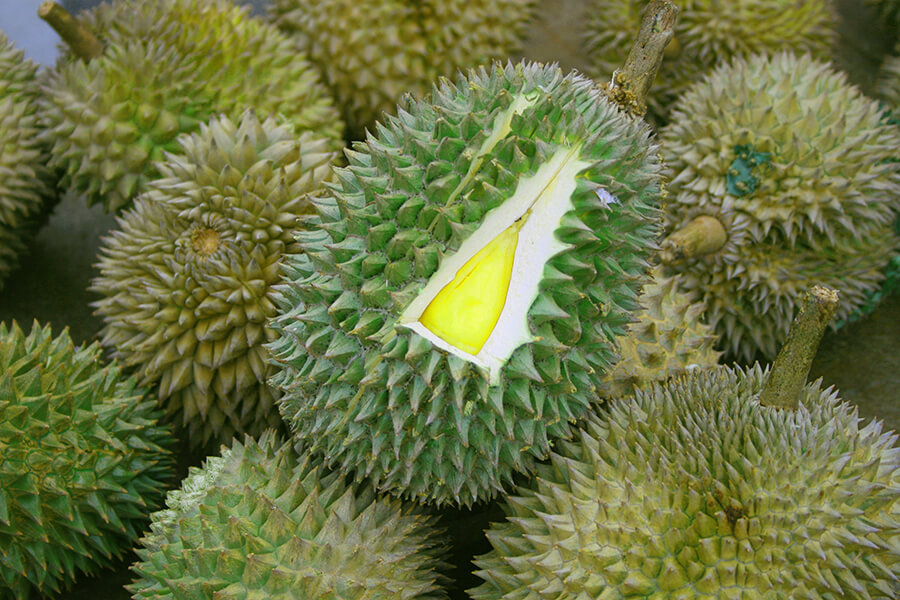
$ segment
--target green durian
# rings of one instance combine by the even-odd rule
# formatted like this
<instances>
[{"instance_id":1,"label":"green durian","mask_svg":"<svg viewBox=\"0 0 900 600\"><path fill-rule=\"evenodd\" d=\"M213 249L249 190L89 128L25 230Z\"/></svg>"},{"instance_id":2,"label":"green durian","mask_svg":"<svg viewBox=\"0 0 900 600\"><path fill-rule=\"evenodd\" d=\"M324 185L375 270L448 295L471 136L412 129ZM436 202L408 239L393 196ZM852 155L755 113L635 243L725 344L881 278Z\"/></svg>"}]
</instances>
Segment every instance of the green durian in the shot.
<instances>
[{"instance_id":1,"label":"green durian","mask_svg":"<svg viewBox=\"0 0 900 600\"><path fill-rule=\"evenodd\" d=\"M664 383L656 383L588 418L578 440L560 443L534 478L506 500L507 522L493 524L487 532L493 550L475 561L484 584L470 591L472 599L563 600L588 598L777 599L894 598L900 570L900 457L896 433L883 431L877 420L861 426L856 409L841 401L832 388L823 390L818 382L804 387L798 411L760 406L758 398L768 372L757 365L748 370L715 367L691 372Z\"/></svg>"},{"instance_id":2,"label":"green durian","mask_svg":"<svg viewBox=\"0 0 900 600\"><path fill-rule=\"evenodd\" d=\"M271 19L281 28L295 36L298 46L316 66L340 108L351 139L362 139L384 112L392 112L402 95L408 92L420 97L429 91L432 83L440 76L453 77L458 70L479 66L493 59L504 60L518 51L524 37L524 30L531 18L536 0L315 0L274 0L270 10Z\"/></svg>"},{"instance_id":3,"label":"green durian","mask_svg":"<svg viewBox=\"0 0 900 600\"><path fill-rule=\"evenodd\" d=\"M377 496L370 486L349 486L341 474L327 472L299 446L280 443L270 430L257 442L249 438L222 449L221 456L209 457L202 468L193 467L179 490L169 492L166 509L152 514L151 530L142 540L137 552L139 560L132 568L139 578L129 588L135 600L270 600L443 599L443 544L433 525L435 520L396 500Z\"/></svg>"},{"instance_id":4,"label":"green durian","mask_svg":"<svg viewBox=\"0 0 900 600\"><path fill-rule=\"evenodd\" d=\"M692 369L712 366L718 363L721 353L715 350L718 340L713 330L703 320L704 305L678 288L679 277L666 277L660 267L655 267L639 296L640 311L635 314L635 322L628 325L626 334L617 339L618 359L614 367L605 374L599 390L600 396L606 399L617 399L632 393L637 388L653 381L661 381Z\"/></svg>"},{"instance_id":5,"label":"green durian","mask_svg":"<svg viewBox=\"0 0 900 600\"><path fill-rule=\"evenodd\" d=\"M671 173L670 194L664 215L668 232L690 225L696 217L713 217L725 227L725 245L706 254L673 262L670 269L681 274L685 289L697 293L706 306L705 319L714 327L730 355L749 362L758 354L772 358L795 315L797 298L814 282L840 290L836 319L841 321L864 304L868 295L884 282L884 268L900 247L900 236L893 228L900 206L900 163L895 160L900 142L900 129L889 124L876 101L868 99L847 82L845 75L807 56L780 53L771 57L757 56L724 64L687 92L674 107L672 122L659 132L663 157Z\"/></svg>"},{"instance_id":6,"label":"green durian","mask_svg":"<svg viewBox=\"0 0 900 600\"><path fill-rule=\"evenodd\" d=\"M42 128L38 106L40 91L37 65L25 57L24 52L16 48L4 33L0 30L0 288L1 290L9 273L19 265L19 257L25 250L28 239L35 233L40 217L54 194L50 171L45 167L49 157L46 145L39 140Z\"/></svg>"},{"instance_id":7,"label":"green durian","mask_svg":"<svg viewBox=\"0 0 900 600\"><path fill-rule=\"evenodd\" d=\"M661 167L646 123L623 116L589 79L534 62L471 70L456 81L442 80L425 100L410 98L371 136L347 152L350 167L335 170L338 182L314 202L317 214L297 236L302 252L284 260L285 282L275 288L279 313L271 325L278 337L269 347L280 370L270 381L284 392L278 406L297 434L332 465L371 479L379 489L439 504L469 504L489 497L547 453L552 439L570 436L569 423L586 412L615 356L615 340L629 322L657 235Z\"/></svg>"},{"instance_id":8,"label":"green durian","mask_svg":"<svg viewBox=\"0 0 900 600\"><path fill-rule=\"evenodd\" d=\"M298 216L310 208L306 195L320 188L331 176L331 163L336 157L328 140L304 131L298 138L290 124L270 118L263 122L250 110L236 123L225 117L214 118L197 133L179 137L179 149L156 167L160 175L117 221L117 228L103 240L98 267L100 272L90 289L104 297L93 304L104 323L99 339L123 364L136 369L143 385L157 384L159 399L169 415L178 415L194 446L216 440L227 443L236 433L258 434L281 423L274 401L277 393L264 383L274 370L266 364L267 354L262 344L275 338L267 323L277 310L268 296L270 287L279 280L279 265L284 253L300 251L294 236Z\"/></svg>"},{"instance_id":9,"label":"green durian","mask_svg":"<svg viewBox=\"0 0 900 600\"><path fill-rule=\"evenodd\" d=\"M273 26L247 14L248 8L235 6L230 0L118 0L79 14L79 18L106 46L102 55L89 61L63 55L45 84L47 121L53 142L51 165L63 171L61 186L83 193L91 204L101 202L108 212L124 208L157 174L154 164L167 152L176 151L178 134L195 131L213 115L222 114L236 120L250 106L262 117L280 113L297 129L334 140L334 149L341 147L342 123L317 75L290 40Z\"/></svg>"},{"instance_id":10,"label":"green durian","mask_svg":"<svg viewBox=\"0 0 900 600\"><path fill-rule=\"evenodd\" d=\"M132 378L124 379L117 364L103 362L99 345L74 347L66 329L54 338L49 326L41 327L36 321L27 337L14 321L10 327L0 322L0 600L19 600L48 596L71 584L79 572L93 572L114 562L137 538L150 511L163 501L163 490L173 470L170 431L156 423L161 415Z\"/></svg>"},{"instance_id":11,"label":"green durian","mask_svg":"<svg viewBox=\"0 0 900 600\"><path fill-rule=\"evenodd\" d=\"M678 2L679 11L674 28L674 36L666 49L666 55L657 73L648 100L648 115L655 122L665 122L673 104L691 84L701 79L719 63L737 57L747 57L759 53L773 53L780 50L793 50L799 54L809 52L826 61L836 40L837 16L830 0L735 0L722 5L718 0L683 0ZM624 63L639 31L642 15L650 0L591 0L588 5L584 32L591 76L607 83L616 69Z\"/></svg>"},{"instance_id":12,"label":"green durian","mask_svg":"<svg viewBox=\"0 0 900 600\"><path fill-rule=\"evenodd\" d=\"M900 43L898 43L893 54L885 57L878 74L875 96L885 102L890 110L894 113L892 116L896 124L900 125L900 104Z\"/></svg>"}]
</instances>

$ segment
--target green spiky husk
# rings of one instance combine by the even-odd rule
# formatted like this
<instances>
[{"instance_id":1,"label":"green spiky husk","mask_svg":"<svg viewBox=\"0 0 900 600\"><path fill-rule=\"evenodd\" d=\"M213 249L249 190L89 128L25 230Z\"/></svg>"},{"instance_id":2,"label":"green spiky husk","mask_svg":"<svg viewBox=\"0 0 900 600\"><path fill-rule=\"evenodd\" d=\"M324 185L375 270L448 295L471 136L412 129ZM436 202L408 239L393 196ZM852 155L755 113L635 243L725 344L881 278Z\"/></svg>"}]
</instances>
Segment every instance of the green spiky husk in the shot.
<instances>
[{"instance_id":1,"label":"green spiky husk","mask_svg":"<svg viewBox=\"0 0 900 600\"><path fill-rule=\"evenodd\" d=\"M300 131L310 131L333 140L336 150L341 144L342 124L315 72L284 34L228 0L122 0L103 4L78 16L107 46L103 55L88 62L64 55L46 82L46 114L53 145L51 164L65 172L60 185L84 194L90 203L102 202L108 212L127 206L157 174L154 163L177 148L177 135L195 131L213 115L223 114L234 120L250 106L262 117L280 113Z\"/></svg>"},{"instance_id":2,"label":"green spiky husk","mask_svg":"<svg viewBox=\"0 0 900 600\"><path fill-rule=\"evenodd\" d=\"M876 90L875 95L887 104L891 111L894 113L893 118L896 124L900 125L900 104L900 43L894 48L894 54L886 56L880 68L876 85Z\"/></svg>"},{"instance_id":3,"label":"green spiky husk","mask_svg":"<svg viewBox=\"0 0 900 600\"><path fill-rule=\"evenodd\" d=\"M117 229L103 240L98 266L101 273L90 289L104 297L92 304L104 321L100 342L125 364L135 368L144 385L156 384L159 398L170 415L178 415L194 446L214 440L226 442L236 434L258 435L266 427L278 427L281 421L274 403L276 393L264 382L274 371L266 364L267 354L262 344L275 338L266 323L277 311L268 297L270 286L277 282L282 255L300 250L293 237L299 215L310 209L306 195L321 188L331 176L331 165L336 156L326 139L315 139L309 131L297 137L291 125L271 119L261 121L250 110L235 123L225 117L214 118L197 133L180 138L179 150L157 166L161 177L149 183L149 190L117 219Z\"/></svg>"},{"instance_id":4,"label":"green spiky husk","mask_svg":"<svg viewBox=\"0 0 900 600\"><path fill-rule=\"evenodd\" d=\"M103 363L99 344L75 348L66 330L54 338L49 326L41 328L36 321L27 337L14 321L11 328L0 322L0 519L0 599L17 600L54 593L69 585L79 572L91 572L109 564L128 549L146 523L147 514L162 502L163 490L172 470L170 431L156 423L161 415L132 378L123 379L116 363Z\"/></svg>"},{"instance_id":5,"label":"green spiky husk","mask_svg":"<svg viewBox=\"0 0 900 600\"><path fill-rule=\"evenodd\" d=\"M472 68L497 59L504 60L518 51L524 36L524 30L532 15L535 0L351 0L322 0L315 2L292 0L276 0L271 7L271 18L283 29L294 35L300 50L309 55L339 106L351 139L363 139L365 134L385 112L391 113L403 94L424 95L439 76L453 77L458 70Z\"/></svg>"},{"instance_id":6,"label":"green spiky husk","mask_svg":"<svg viewBox=\"0 0 900 600\"><path fill-rule=\"evenodd\" d=\"M4 285L7 275L19 265L19 257L26 249L27 240L36 232L41 214L54 192L49 171L46 166L49 157L46 145L40 142L39 136L42 126L39 122L38 100L40 96L37 65L25 57L24 52L16 48L4 33L0 30L0 290Z\"/></svg>"},{"instance_id":7,"label":"green spiky husk","mask_svg":"<svg viewBox=\"0 0 900 600\"><path fill-rule=\"evenodd\" d=\"M900 164L895 160L900 141L900 130L886 121L878 104L847 83L845 76L806 56L780 53L770 58L760 56L725 64L693 88L675 106L672 122L660 132L663 157L673 174L665 216L668 232L683 226L698 215L710 215L722 221L729 239L718 252L671 265L683 275L685 288L697 292L707 306L706 321L715 328L730 355L749 362L758 354L773 358L794 317L798 299L811 285L820 284L840 291L840 303L834 319L841 322L866 302L867 296L884 282L884 268L900 248L900 236L892 227L900 208Z\"/></svg>"},{"instance_id":8,"label":"green spiky husk","mask_svg":"<svg viewBox=\"0 0 900 600\"><path fill-rule=\"evenodd\" d=\"M655 384L589 418L579 440L561 444L534 479L506 501L507 522L495 524L486 532L494 550L475 561L484 584L469 592L476 600L541 600L655 598L784 598L818 600L828 598L892 598L900 569L900 456L894 432L883 433L878 421L861 426L856 410L818 383L805 386L797 411L760 406L757 399L768 374L757 365L748 371L720 367L694 372L662 384Z\"/></svg>"},{"instance_id":9,"label":"green spiky husk","mask_svg":"<svg viewBox=\"0 0 900 600\"><path fill-rule=\"evenodd\" d=\"M284 391L279 410L300 436L335 466L373 480L380 489L436 503L470 503L493 496L517 472L527 472L549 449L551 439L570 436L569 422L581 416L595 399L599 378L614 359L614 343L630 318L654 242L660 187L658 158L645 124L623 117L589 80L549 66L522 63L471 71L454 85L445 79L426 101L411 99L366 142L356 143L328 196L316 199L316 227L297 235L304 253L285 259L285 283L275 289L280 314L271 324L280 337L268 346L281 369L271 382ZM499 384L491 384L487 370L442 349L396 322L441 264L483 221L487 212L499 206L555 151L580 146L575 158L591 165L579 173L570 209L552 235L570 248L538 266L544 276L526 321L535 341L517 347L499 372ZM508 133L479 155L495 119L524 97L535 103L511 119ZM609 205L597 195L602 188L619 200Z\"/></svg>"},{"instance_id":10,"label":"green spiky husk","mask_svg":"<svg viewBox=\"0 0 900 600\"><path fill-rule=\"evenodd\" d=\"M282 445L270 430L257 442L249 438L223 449L221 456L208 458L203 468L192 468L180 489L168 493L166 509L152 514L151 530L137 550L139 561L132 568L139 577L129 588L136 600L241 600L258 597L274 600L360 599L396 598L424 600L444 598L442 544L433 528L434 518L420 513L397 500L378 497L369 486L347 486L341 474L327 472L299 446Z\"/></svg>"},{"instance_id":11,"label":"green spiky husk","mask_svg":"<svg viewBox=\"0 0 900 600\"><path fill-rule=\"evenodd\" d=\"M835 40L837 17L830 3L826 0L795 2L788 0L735 0L724 5L715 0L685 0L678 3L679 12L674 29L674 38L667 49L667 55L655 77L648 100L648 114L654 121L665 122L674 103L690 85L699 80L719 63L737 57L748 57L754 54L790 50L800 53L809 52L824 60L828 60ZM636 39L643 12L650 0L592 0L588 9L585 35L592 76L601 81L609 81L614 71L623 65Z\"/></svg>"}]
</instances>

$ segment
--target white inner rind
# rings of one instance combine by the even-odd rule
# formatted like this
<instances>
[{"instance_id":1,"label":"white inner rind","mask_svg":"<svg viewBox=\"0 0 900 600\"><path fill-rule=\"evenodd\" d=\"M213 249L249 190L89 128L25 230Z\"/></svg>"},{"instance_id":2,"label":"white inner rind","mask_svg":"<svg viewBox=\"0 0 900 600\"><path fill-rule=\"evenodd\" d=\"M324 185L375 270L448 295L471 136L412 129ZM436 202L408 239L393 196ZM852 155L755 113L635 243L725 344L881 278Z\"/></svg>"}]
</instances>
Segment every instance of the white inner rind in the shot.
<instances>
[{"instance_id":1,"label":"white inner rind","mask_svg":"<svg viewBox=\"0 0 900 600\"><path fill-rule=\"evenodd\" d=\"M398 319L398 324L423 336L436 346L488 370L491 386L499 383L500 370L517 347L534 339L529 329L527 314L538 294L544 266L548 259L571 246L558 240L554 234L564 214L574 208L571 199L576 187L576 175L593 163L577 159L581 146L560 148L531 176L520 180L513 195L501 205L488 212L482 225L463 243L455 254L444 259L423 290ZM519 232L507 297L500 316L492 332L477 355L472 355L441 339L418 321L432 300L455 278L457 273L472 257L527 212L526 221Z\"/></svg>"}]
</instances>

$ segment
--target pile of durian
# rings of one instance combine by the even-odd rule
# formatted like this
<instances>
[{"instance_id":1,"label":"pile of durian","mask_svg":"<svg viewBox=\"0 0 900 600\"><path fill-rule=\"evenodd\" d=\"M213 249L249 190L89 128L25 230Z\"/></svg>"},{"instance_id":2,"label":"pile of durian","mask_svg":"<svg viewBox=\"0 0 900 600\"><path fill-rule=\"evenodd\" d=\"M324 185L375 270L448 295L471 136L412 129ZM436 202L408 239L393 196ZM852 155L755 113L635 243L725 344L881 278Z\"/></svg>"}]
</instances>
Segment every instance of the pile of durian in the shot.
<instances>
[{"instance_id":1,"label":"pile of durian","mask_svg":"<svg viewBox=\"0 0 900 600\"><path fill-rule=\"evenodd\" d=\"M48 1L37 12L61 37L57 64L39 68L0 30L0 277L16 294L43 243L41 228L74 206L108 219L84 290L92 299L59 320L34 306L25 332L0 297L0 599L100 597L148 600L505 599L503 600L900 598L900 445L880 421L863 421L837 390L806 378L824 330L867 319L900 283L900 56L882 55L868 87L836 64L843 16L823 1L591 0L579 22L586 73L527 59L540 8L535 0L274 0L257 13L231 0L107 0L74 14ZM871 0L864 9L900 54L896 2ZM83 340L66 327L80 310L93 311L97 325ZM636 82L657 73L649 94Z\"/></svg>"}]
</instances>

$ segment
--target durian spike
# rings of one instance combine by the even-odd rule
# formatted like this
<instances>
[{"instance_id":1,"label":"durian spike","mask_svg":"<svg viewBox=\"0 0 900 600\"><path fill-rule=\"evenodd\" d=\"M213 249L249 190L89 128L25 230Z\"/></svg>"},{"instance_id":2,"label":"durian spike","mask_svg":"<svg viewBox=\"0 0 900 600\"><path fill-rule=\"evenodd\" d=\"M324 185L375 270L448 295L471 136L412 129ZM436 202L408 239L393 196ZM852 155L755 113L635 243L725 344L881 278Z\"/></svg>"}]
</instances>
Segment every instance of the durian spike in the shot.
<instances>
[{"instance_id":1,"label":"durian spike","mask_svg":"<svg viewBox=\"0 0 900 600\"><path fill-rule=\"evenodd\" d=\"M104 50L104 45L94 34L62 6L55 2L47 0L38 7L38 16L49 24L60 36L76 56L87 61L102 55Z\"/></svg>"},{"instance_id":2,"label":"durian spike","mask_svg":"<svg viewBox=\"0 0 900 600\"><path fill-rule=\"evenodd\" d=\"M726 243L728 238L725 228L721 222L713 216L702 215L695 218L681 229L677 230L668 236L661 242L659 254L660 259L665 265L679 260L693 258L718 251Z\"/></svg>"},{"instance_id":3,"label":"durian spike","mask_svg":"<svg viewBox=\"0 0 900 600\"><path fill-rule=\"evenodd\" d=\"M646 98L664 57L666 46L674 35L674 26L679 9L669 0L652 0L648 6L642 20L637 38L629 53L624 66L613 73L612 78L605 90L608 96L625 112L641 118L646 113L647 107Z\"/></svg>"},{"instance_id":4,"label":"durian spike","mask_svg":"<svg viewBox=\"0 0 900 600\"><path fill-rule=\"evenodd\" d=\"M810 288L789 330L784 344L776 357L759 399L761 405L796 410L799 406L800 393L805 385L810 368L825 330L833 316L838 304L838 292L823 286L815 285Z\"/></svg>"}]
</instances>

